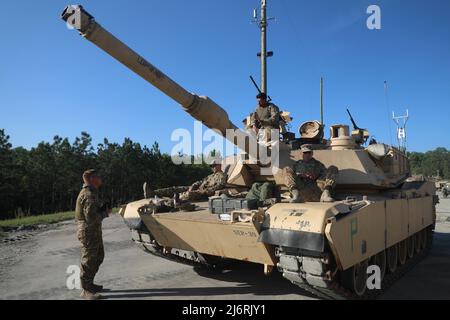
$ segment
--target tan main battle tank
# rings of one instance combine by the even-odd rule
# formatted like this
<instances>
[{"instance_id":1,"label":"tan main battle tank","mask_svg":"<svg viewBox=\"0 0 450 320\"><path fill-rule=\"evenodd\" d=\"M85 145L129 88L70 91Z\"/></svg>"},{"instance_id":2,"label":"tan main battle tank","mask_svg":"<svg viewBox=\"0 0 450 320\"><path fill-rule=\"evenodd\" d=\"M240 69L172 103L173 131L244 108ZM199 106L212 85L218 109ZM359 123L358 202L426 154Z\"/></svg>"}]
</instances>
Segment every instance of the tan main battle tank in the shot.
<instances>
[{"instance_id":1,"label":"tan main battle tank","mask_svg":"<svg viewBox=\"0 0 450 320\"><path fill-rule=\"evenodd\" d=\"M346 125L331 126L329 140L322 139L324 130L318 130L316 135L307 135L295 141L312 144L315 151L314 156L328 167L332 165L340 169L333 203L314 202L297 204L284 202L251 210L243 209L230 211L230 221L221 220L217 214L211 214L207 203L197 203L198 209L191 212L154 213L148 209L150 200L146 199L125 205L120 213L132 231L133 239L151 252L164 258L213 265L223 259L232 259L261 264L267 274L275 268L288 280L321 297L331 299L373 297L381 292L422 257L431 246L435 221L435 205L437 201L434 184L426 181L406 182L410 172L406 156L395 148L376 143L363 148L368 132L357 128L351 133ZM191 94L100 26L81 6L69 6L63 11L62 18L89 40L177 102L194 118L225 135L227 129L237 129L224 110L210 99ZM273 181L281 190L285 190L282 170L275 170L273 175L262 174L261 168L275 167L274 163L263 165L235 156L226 159L229 187L249 187L255 182ZM302 157L301 150L280 140L277 144L279 152L275 169L282 169L292 165ZM378 265L383 290L369 290L367 286L369 265ZM243 147L252 156L258 157L250 149ZM305 127L314 126L314 122L308 122ZM235 144L236 138L228 138Z\"/></svg>"}]
</instances>

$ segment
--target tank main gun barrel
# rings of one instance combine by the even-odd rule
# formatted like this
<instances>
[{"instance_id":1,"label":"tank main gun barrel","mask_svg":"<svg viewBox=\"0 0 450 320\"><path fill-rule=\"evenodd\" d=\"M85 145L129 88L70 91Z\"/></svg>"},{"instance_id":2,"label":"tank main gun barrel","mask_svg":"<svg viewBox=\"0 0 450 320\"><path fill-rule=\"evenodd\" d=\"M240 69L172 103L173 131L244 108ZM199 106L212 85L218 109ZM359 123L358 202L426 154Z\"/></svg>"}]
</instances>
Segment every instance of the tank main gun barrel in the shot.
<instances>
[{"instance_id":1,"label":"tank main gun barrel","mask_svg":"<svg viewBox=\"0 0 450 320\"><path fill-rule=\"evenodd\" d=\"M236 130L237 128L229 119L227 112L209 98L204 96L198 96L187 91L150 63L106 30L80 5L70 5L65 8L61 17L70 27L79 31L82 36L110 55L181 105L185 111L197 120L203 122L208 128L219 130L222 136L226 137L226 130L231 129Z\"/></svg>"}]
</instances>

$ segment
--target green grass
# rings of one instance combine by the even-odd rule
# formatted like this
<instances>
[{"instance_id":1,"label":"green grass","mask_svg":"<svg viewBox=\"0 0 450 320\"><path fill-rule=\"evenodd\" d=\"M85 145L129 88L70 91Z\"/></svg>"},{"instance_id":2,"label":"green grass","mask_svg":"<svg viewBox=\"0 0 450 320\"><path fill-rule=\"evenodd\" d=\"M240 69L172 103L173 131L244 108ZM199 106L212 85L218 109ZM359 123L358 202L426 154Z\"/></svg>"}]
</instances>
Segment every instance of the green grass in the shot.
<instances>
[{"instance_id":1,"label":"green grass","mask_svg":"<svg viewBox=\"0 0 450 320\"><path fill-rule=\"evenodd\" d=\"M7 220L0 220L0 227L9 227L30 226L42 224L51 224L56 223L62 221L74 219L75 214L72 210L71 212L65 212L32 216Z\"/></svg>"}]
</instances>

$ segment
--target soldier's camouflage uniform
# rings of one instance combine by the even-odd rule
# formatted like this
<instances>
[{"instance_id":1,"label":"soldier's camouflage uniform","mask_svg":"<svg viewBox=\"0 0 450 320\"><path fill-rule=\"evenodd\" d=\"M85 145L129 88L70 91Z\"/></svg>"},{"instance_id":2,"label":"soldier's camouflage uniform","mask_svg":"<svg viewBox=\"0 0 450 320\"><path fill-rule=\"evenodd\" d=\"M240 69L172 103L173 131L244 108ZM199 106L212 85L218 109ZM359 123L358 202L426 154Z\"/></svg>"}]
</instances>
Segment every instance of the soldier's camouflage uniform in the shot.
<instances>
[{"instance_id":1,"label":"soldier's camouflage uniform","mask_svg":"<svg viewBox=\"0 0 450 320\"><path fill-rule=\"evenodd\" d=\"M154 192L159 198L168 197L172 198L175 193L182 193L188 191L188 189L191 187L187 186L174 186L172 187L164 188L155 190Z\"/></svg>"},{"instance_id":2,"label":"soldier's camouflage uniform","mask_svg":"<svg viewBox=\"0 0 450 320\"><path fill-rule=\"evenodd\" d=\"M266 107L262 107L258 105L255 112L251 115L250 119L250 123L247 129L252 130L254 124L259 121L261 127L257 135L257 140L267 142L271 140L271 130L274 129L280 130L280 115L279 108L275 104L269 103Z\"/></svg>"},{"instance_id":3,"label":"soldier's camouflage uniform","mask_svg":"<svg viewBox=\"0 0 450 320\"><path fill-rule=\"evenodd\" d=\"M263 183L261 182L257 182L252 185L252 186L250 190L246 196L246 199L252 199L260 201L263 201L275 197L276 190L275 189L276 187L274 183L268 182Z\"/></svg>"},{"instance_id":4,"label":"soldier's camouflage uniform","mask_svg":"<svg viewBox=\"0 0 450 320\"><path fill-rule=\"evenodd\" d=\"M291 190L295 189L299 190L300 197L307 202L316 202L320 201L321 194L327 188L331 190L335 187L338 173L337 167L331 166L327 169L321 162L313 158L310 161L306 162L302 160L297 161L292 168L288 167L284 169L284 177L286 186ZM305 174L312 174L317 180L312 180L306 177Z\"/></svg>"},{"instance_id":5,"label":"soldier's camouflage uniform","mask_svg":"<svg viewBox=\"0 0 450 320\"><path fill-rule=\"evenodd\" d=\"M190 186L178 186L155 190L155 194L159 197L173 197L174 193L180 193L180 200L190 201L194 201L206 199L206 198L215 194L215 192L224 188L226 184L226 176L224 172L220 171L212 174L208 176L202 180L196 182ZM193 191L188 191L190 187Z\"/></svg>"},{"instance_id":6,"label":"soldier's camouflage uniform","mask_svg":"<svg viewBox=\"0 0 450 320\"><path fill-rule=\"evenodd\" d=\"M78 196L76 203L76 218L78 225L77 237L81 243L81 272L80 274L81 284L83 288L89 288L93 283L94 278L98 270L104 259L104 251L102 235L102 220L106 217L106 212L102 212L100 208L101 205L98 198L98 193L96 189L90 186L84 185Z\"/></svg>"},{"instance_id":7,"label":"soldier's camouflage uniform","mask_svg":"<svg viewBox=\"0 0 450 320\"><path fill-rule=\"evenodd\" d=\"M208 176L202 180L196 182L192 185L193 189L192 191L187 191L181 194L180 197L181 200L191 201L195 201L207 199L209 197L214 195L216 191L220 190L225 188L227 180L225 173L221 171L219 171Z\"/></svg>"}]
</instances>

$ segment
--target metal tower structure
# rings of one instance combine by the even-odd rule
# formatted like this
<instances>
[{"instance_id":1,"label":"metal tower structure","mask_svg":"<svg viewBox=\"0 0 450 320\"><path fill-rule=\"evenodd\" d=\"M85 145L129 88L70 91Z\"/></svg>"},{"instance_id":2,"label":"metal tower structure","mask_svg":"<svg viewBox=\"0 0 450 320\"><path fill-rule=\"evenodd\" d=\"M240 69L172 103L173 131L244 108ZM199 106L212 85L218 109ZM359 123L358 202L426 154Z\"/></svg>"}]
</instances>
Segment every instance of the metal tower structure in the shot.
<instances>
[{"instance_id":1,"label":"metal tower structure","mask_svg":"<svg viewBox=\"0 0 450 320\"><path fill-rule=\"evenodd\" d=\"M407 147L407 140L406 125L409 119L409 112L410 111L406 110L406 115L400 116L396 116L394 112L393 113L393 120L397 125L397 132L398 146L401 151L406 153Z\"/></svg>"}]
</instances>

